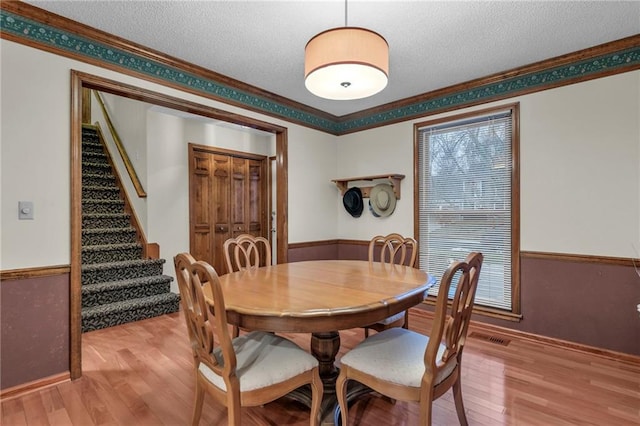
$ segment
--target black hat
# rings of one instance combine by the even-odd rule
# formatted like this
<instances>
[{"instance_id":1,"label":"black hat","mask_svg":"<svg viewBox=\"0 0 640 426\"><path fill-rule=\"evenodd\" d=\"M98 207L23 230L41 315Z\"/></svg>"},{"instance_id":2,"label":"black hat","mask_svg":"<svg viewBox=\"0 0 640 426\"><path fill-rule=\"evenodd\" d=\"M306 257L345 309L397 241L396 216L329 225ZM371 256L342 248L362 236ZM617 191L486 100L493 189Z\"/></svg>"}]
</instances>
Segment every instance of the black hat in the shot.
<instances>
[{"instance_id":1,"label":"black hat","mask_svg":"<svg viewBox=\"0 0 640 426\"><path fill-rule=\"evenodd\" d=\"M354 217L360 217L362 213L364 207L361 190L357 187L352 187L346 191L343 197L343 203L345 208L349 214Z\"/></svg>"}]
</instances>

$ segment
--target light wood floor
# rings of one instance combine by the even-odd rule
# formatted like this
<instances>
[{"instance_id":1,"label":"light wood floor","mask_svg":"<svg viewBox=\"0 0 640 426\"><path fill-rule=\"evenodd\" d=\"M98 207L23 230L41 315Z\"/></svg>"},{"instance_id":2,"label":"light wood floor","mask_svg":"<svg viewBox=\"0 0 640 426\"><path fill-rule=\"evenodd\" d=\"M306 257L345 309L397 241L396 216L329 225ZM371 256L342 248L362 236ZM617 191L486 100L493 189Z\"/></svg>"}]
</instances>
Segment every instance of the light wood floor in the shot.
<instances>
[{"instance_id":1,"label":"light wood floor","mask_svg":"<svg viewBox=\"0 0 640 426\"><path fill-rule=\"evenodd\" d=\"M182 314L173 314L121 326L83 334L83 377L73 382L67 382L2 402L2 426L22 425L186 425L190 422L194 384L192 361ZM527 340L511 339L507 346L472 337L467 340L463 365L463 395L470 425L640 425L640 365L553 347ZM415 425L417 421L417 405L398 401L394 404L378 396L373 395L356 402L351 410L351 424L368 425ZM261 407L243 409L243 425L309 425L308 409L292 401L284 399ZM451 394L449 391L434 404L433 425L458 425ZM226 411L206 396L201 425L227 425ZM342 353L363 338L362 329L341 331ZM428 331L430 322L420 310L411 311L411 328L423 332ZM305 335L288 335L304 348L309 348L309 337Z\"/></svg>"}]
</instances>

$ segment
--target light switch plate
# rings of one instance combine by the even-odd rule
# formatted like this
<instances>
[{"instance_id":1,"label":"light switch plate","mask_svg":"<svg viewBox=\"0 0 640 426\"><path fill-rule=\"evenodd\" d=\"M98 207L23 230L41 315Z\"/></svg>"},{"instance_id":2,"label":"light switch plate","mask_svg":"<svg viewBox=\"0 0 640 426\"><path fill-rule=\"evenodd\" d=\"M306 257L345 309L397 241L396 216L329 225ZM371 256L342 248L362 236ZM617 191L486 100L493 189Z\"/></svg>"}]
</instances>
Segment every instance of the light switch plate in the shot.
<instances>
[{"instance_id":1,"label":"light switch plate","mask_svg":"<svg viewBox=\"0 0 640 426\"><path fill-rule=\"evenodd\" d=\"M19 212L18 219L21 220L33 220L34 218L34 213L33 202L29 201L19 201Z\"/></svg>"}]
</instances>

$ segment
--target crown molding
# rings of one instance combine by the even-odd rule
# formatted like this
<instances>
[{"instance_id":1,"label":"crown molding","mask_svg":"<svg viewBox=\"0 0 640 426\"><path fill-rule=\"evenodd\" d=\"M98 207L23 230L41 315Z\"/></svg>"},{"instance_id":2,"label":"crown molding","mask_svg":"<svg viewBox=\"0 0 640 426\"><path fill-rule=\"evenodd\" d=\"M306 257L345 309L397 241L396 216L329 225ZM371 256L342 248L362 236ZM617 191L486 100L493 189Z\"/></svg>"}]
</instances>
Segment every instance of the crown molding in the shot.
<instances>
[{"instance_id":1,"label":"crown molding","mask_svg":"<svg viewBox=\"0 0 640 426\"><path fill-rule=\"evenodd\" d=\"M3 2L0 11L0 37L9 40L194 94L336 135L341 135L504 99L629 71L640 69L640 34L594 47L405 99L340 117L332 115L209 70L150 49L22 2Z\"/></svg>"}]
</instances>

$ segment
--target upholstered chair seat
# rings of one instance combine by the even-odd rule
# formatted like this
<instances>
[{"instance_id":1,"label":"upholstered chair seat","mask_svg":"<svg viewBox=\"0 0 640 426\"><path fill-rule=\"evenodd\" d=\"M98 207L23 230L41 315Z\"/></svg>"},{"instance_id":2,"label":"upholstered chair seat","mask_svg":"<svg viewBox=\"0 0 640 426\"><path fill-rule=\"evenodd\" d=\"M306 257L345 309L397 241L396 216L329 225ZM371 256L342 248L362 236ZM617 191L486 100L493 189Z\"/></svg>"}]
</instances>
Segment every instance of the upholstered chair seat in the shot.
<instances>
[{"instance_id":1,"label":"upholstered chair seat","mask_svg":"<svg viewBox=\"0 0 640 426\"><path fill-rule=\"evenodd\" d=\"M232 345L236 355L236 371L239 381L240 393L268 387L276 383L280 383L313 369L318 365L318 361L312 355L301 349L294 343L271 333L254 331L232 339ZM223 391L227 390L223 377L215 372L205 364L201 362L199 369L206 379ZM220 366L224 368L224 359L221 348L217 346L213 353Z\"/></svg>"},{"instance_id":2,"label":"upholstered chair seat","mask_svg":"<svg viewBox=\"0 0 640 426\"><path fill-rule=\"evenodd\" d=\"M398 327L382 331L371 336L341 358L341 365L356 369L366 374L373 375L382 380L408 387L419 388L425 371L424 354L430 337ZM439 369L434 384L440 383L450 375L458 363L455 357L448 360L447 365ZM440 344L437 354L439 360L446 349L446 345Z\"/></svg>"}]
</instances>

